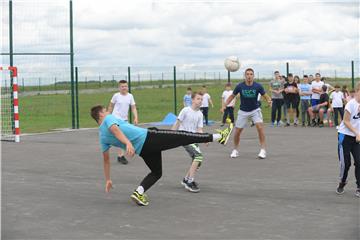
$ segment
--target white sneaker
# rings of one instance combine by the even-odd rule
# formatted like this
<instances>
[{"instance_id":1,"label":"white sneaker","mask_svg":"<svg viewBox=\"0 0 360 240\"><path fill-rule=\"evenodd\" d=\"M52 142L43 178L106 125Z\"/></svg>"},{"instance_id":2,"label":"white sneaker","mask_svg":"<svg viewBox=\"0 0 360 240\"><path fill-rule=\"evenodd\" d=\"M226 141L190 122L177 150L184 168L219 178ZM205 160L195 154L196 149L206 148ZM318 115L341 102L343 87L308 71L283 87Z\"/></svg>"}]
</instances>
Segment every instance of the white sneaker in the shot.
<instances>
[{"instance_id":1,"label":"white sneaker","mask_svg":"<svg viewBox=\"0 0 360 240\"><path fill-rule=\"evenodd\" d=\"M355 196L359 197L360 199L360 188L358 188L355 192Z\"/></svg>"},{"instance_id":2,"label":"white sneaker","mask_svg":"<svg viewBox=\"0 0 360 240\"><path fill-rule=\"evenodd\" d=\"M261 149L258 155L259 158L261 159L265 159L266 157L266 150L265 149Z\"/></svg>"},{"instance_id":3,"label":"white sneaker","mask_svg":"<svg viewBox=\"0 0 360 240\"><path fill-rule=\"evenodd\" d=\"M235 158L239 156L239 152L235 149L234 149L231 154L230 156L231 158Z\"/></svg>"}]
</instances>

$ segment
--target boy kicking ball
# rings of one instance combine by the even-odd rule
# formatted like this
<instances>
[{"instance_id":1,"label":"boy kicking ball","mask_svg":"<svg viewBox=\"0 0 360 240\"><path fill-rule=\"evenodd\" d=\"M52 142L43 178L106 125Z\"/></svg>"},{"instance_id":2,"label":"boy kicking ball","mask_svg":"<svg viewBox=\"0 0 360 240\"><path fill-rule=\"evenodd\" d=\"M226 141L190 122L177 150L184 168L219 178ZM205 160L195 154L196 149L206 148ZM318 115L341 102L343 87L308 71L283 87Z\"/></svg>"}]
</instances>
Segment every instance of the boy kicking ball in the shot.
<instances>
[{"instance_id":1,"label":"boy kicking ball","mask_svg":"<svg viewBox=\"0 0 360 240\"><path fill-rule=\"evenodd\" d=\"M108 193L112 187L112 182L110 176L110 157L109 150L111 146L118 147L124 149L129 156L133 156L135 153L141 156L151 171L142 181L131 196L131 199L139 205L145 206L149 204L149 200L145 192L157 182L162 177L162 160L161 151L195 143L204 143L217 141L221 144L225 144L229 138L232 129L227 128L217 134L201 133L195 133L183 131L164 130L153 128L146 129L135 126L125 121L116 118L111 114L100 104L91 108L91 116L96 121L99 126L99 140L103 154L105 182L105 191Z\"/></svg>"}]
</instances>

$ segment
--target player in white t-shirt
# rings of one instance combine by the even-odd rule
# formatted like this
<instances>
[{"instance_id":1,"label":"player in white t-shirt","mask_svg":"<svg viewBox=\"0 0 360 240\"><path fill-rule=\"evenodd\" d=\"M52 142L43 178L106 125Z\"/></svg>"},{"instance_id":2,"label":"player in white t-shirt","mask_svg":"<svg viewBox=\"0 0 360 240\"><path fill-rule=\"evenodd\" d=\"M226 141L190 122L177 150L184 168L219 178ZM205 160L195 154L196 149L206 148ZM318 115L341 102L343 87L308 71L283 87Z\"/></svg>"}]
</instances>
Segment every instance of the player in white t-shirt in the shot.
<instances>
[{"instance_id":1,"label":"player in white t-shirt","mask_svg":"<svg viewBox=\"0 0 360 240\"><path fill-rule=\"evenodd\" d=\"M328 119L329 123L329 127L332 127L331 116L333 112L334 114L334 123L337 128L339 125L338 118L339 112L340 114L341 120L343 120L344 111L343 106L345 100L344 95L342 91L340 91L340 87L339 85L335 85L335 91L333 91L330 95L330 99L331 105L327 112Z\"/></svg>"},{"instance_id":2,"label":"player in white t-shirt","mask_svg":"<svg viewBox=\"0 0 360 240\"><path fill-rule=\"evenodd\" d=\"M223 115L222 123L221 126L225 126L224 125L226 122L227 117L229 116L231 123L234 123L234 107L236 102L236 98L235 98L226 106L224 105L229 96L231 96L233 92L233 91L231 88L231 83L227 83L225 86L225 90L223 91L221 99L221 103L222 109L225 109Z\"/></svg>"},{"instance_id":3,"label":"player in white t-shirt","mask_svg":"<svg viewBox=\"0 0 360 240\"><path fill-rule=\"evenodd\" d=\"M138 124L138 115L134 98L132 94L128 92L128 84L126 80L120 80L119 83L119 92L114 94L109 104L108 108L108 112L112 113L116 118L126 121L128 121L128 114L130 106L134 117L134 125ZM128 162L123 153L122 150L119 150L117 159L118 161L119 162L123 164L127 164Z\"/></svg>"},{"instance_id":4,"label":"player in white t-shirt","mask_svg":"<svg viewBox=\"0 0 360 240\"><path fill-rule=\"evenodd\" d=\"M320 73L316 73L315 76L315 80L311 82L312 93L311 100L311 106L314 106L319 104L320 100L320 95L322 91L322 87L324 84L325 83L319 80L321 80L321 76Z\"/></svg>"},{"instance_id":5,"label":"player in white t-shirt","mask_svg":"<svg viewBox=\"0 0 360 240\"><path fill-rule=\"evenodd\" d=\"M210 96L207 91L207 89L205 85L203 85L202 88L203 98L202 103L200 109L200 110L203 114L205 119L205 124L208 125L208 119L209 103L210 103L213 108L214 106Z\"/></svg>"},{"instance_id":6,"label":"player in white t-shirt","mask_svg":"<svg viewBox=\"0 0 360 240\"><path fill-rule=\"evenodd\" d=\"M203 133L203 115L200 109L201 104L203 100L203 96L202 93L194 92L192 94L192 106L183 108L179 114L175 123L172 128L172 130L181 130L189 132L198 133ZM200 190L197 183L195 181L195 174L201 164L203 160L203 156L199 147L198 143L194 143L189 145L183 146L189 154L192 159L192 163L184 178L181 183L185 188L191 192L199 192Z\"/></svg>"},{"instance_id":7,"label":"player in white t-shirt","mask_svg":"<svg viewBox=\"0 0 360 240\"><path fill-rule=\"evenodd\" d=\"M344 188L347 182L347 178L349 169L351 165L351 158L350 154L353 156L355 168L355 175L357 188L354 194L358 197L360 197L360 83L357 83L354 99L351 100L346 104L345 109L344 118L340 125L338 132L338 154L340 166L339 184L336 191L339 195L344 193Z\"/></svg>"}]
</instances>

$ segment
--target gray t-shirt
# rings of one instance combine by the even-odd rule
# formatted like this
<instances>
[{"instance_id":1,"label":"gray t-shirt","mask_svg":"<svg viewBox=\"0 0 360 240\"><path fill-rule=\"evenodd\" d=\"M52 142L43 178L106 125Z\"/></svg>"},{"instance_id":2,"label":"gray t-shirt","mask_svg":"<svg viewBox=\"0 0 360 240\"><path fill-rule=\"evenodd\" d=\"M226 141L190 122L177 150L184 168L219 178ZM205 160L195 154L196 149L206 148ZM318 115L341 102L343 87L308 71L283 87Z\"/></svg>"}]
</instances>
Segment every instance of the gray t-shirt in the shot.
<instances>
[{"instance_id":1,"label":"gray t-shirt","mask_svg":"<svg viewBox=\"0 0 360 240\"><path fill-rule=\"evenodd\" d=\"M270 86L273 90L277 90L285 88L284 87L284 83L281 81L275 80L271 80L270 82ZM282 99L284 98L282 93L277 94L273 92L271 92L271 98L274 99Z\"/></svg>"}]
</instances>

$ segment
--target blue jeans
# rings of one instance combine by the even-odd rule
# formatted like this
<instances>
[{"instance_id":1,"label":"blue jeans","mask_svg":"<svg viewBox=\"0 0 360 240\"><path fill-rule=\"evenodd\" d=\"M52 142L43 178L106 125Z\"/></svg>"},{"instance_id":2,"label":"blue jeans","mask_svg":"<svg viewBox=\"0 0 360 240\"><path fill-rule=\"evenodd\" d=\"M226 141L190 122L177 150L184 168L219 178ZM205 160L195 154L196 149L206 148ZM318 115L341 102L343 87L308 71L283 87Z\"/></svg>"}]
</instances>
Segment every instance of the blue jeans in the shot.
<instances>
[{"instance_id":1,"label":"blue jeans","mask_svg":"<svg viewBox=\"0 0 360 240\"><path fill-rule=\"evenodd\" d=\"M310 117L308 111L309 106L310 108L310 100L302 99L301 100L301 113L302 123L304 124L306 120L305 117L307 116L307 123L310 123ZM306 116L305 115L306 113Z\"/></svg>"}]
</instances>

